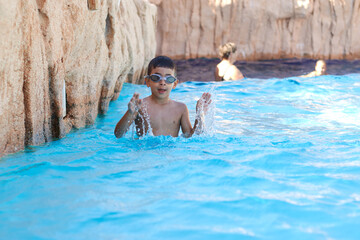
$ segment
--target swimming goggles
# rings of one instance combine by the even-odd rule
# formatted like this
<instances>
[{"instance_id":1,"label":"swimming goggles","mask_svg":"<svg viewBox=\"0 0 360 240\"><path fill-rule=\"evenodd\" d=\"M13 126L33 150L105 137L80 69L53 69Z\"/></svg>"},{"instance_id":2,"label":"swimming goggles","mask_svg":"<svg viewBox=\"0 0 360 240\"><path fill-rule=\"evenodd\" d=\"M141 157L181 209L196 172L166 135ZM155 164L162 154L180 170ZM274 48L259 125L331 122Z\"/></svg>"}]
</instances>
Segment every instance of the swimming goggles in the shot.
<instances>
[{"instance_id":1,"label":"swimming goggles","mask_svg":"<svg viewBox=\"0 0 360 240\"><path fill-rule=\"evenodd\" d=\"M154 82L158 82L163 79L165 80L165 82L169 84L175 82L177 79L173 76L169 75L169 76L162 77L161 75L155 74L151 74L153 75L148 75L144 77L147 78L148 78Z\"/></svg>"}]
</instances>

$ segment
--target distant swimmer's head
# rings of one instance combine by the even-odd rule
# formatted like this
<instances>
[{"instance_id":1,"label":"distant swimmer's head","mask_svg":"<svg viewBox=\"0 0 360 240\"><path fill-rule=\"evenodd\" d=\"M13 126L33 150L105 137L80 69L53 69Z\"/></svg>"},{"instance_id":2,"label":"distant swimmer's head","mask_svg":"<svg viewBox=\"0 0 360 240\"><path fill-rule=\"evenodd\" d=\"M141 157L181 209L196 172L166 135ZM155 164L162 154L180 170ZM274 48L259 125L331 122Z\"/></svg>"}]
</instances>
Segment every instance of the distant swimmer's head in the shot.
<instances>
[{"instance_id":1,"label":"distant swimmer's head","mask_svg":"<svg viewBox=\"0 0 360 240\"><path fill-rule=\"evenodd\" d=\"M219 47L219 54L222 59L229 59L229 58L231 54L236 52L237 48L235 44L231 42L229 42Z\"/></svg>"},{"instance_id":2,"label":"distant swimmer's head","mask_svg":"<svg viewBox=\"0 0 360 240\"><path fill-rule=\"evenodd\" d=\"M154 58L153 58L148 65L148 75L151 75L153 70L156 68L167 68L172 70L175 76L176 76L176 66L172 59L166 56L158 56Z\"/></svg>"},{"instance_id":3,"label":"distant swimmer's head","mask_svg":"<svg viewBox=\"0 0 360 240\"><path fill-rule=\"evenodd\" d=\"M318 74L318 76L326 74L326 70L327 70L326 64L324 60L319 60L316 62L315 71L317 76Z\"/></svg>"}]
</instances>

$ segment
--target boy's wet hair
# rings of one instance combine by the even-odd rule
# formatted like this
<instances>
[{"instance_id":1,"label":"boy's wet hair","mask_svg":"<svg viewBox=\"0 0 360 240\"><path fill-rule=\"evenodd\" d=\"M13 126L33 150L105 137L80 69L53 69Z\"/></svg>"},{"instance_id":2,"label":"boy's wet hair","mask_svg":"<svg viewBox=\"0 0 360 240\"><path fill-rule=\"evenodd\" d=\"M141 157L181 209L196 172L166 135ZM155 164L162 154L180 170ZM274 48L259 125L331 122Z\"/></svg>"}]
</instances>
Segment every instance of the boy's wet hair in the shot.
<instances>
[{"instance_id":1,"label":"boy's wet hair","mask_svg":"<svg viewBox=\"0 0 360 240\"><path fill-rule=\"evenodd\" d=\"M230 42L227 43L219 47L219 55L224 59L228 59L231 53L235 53L237 49L236 45L234 43Z\"/></svg>"},{"instance_id":2,"label":"boy's wet hair","mask_svg":"<svg viewBox=\"0 0 360 240\"><path fill-rule=\"evenodd\" d=\"M174 70L174 74L176 75L176 66L172 59L166 56L158 56L154 58L153 58L148 65L148 75L150 75L153 69L157 68L158 67L168 68Z\"/></svg>"}]
</instances>

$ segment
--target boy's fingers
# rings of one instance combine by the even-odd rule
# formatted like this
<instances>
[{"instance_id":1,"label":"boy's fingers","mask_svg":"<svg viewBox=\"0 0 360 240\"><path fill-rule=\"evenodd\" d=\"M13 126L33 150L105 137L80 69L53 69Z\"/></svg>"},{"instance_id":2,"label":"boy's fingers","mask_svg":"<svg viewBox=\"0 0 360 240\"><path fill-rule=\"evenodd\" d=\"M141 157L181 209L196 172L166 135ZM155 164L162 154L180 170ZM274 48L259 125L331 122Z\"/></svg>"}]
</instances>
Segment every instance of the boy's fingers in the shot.
<instances>
[{"instance_id":1,"label":"boy's fingers","mask_svg":"<svg viewBox=\"0 0 360 240\"><path fill-rule=\"evenodd\" d=\"M202 97L206 100L209 100L211 98L211 94L207 92L203 93Z\"/></svg>"},{"instance_id":2,"label":"boy's fingers","mask_svg":"<svg viewBox=\"0 0 360 240\"><path fill-rule=\"evenodd\" d=\"M209 93L204 93L203 97L206 102L208 102L210 100L211 96L211 94Z\"/></svg>"}]
</instances>

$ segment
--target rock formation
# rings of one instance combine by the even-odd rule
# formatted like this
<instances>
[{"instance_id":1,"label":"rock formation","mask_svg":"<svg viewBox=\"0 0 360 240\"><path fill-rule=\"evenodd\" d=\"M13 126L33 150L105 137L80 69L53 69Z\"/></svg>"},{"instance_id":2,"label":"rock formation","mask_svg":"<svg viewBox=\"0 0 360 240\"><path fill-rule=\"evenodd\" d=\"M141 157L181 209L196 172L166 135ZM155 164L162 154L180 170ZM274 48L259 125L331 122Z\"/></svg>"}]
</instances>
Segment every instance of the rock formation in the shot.
<instances>
[{"instance_id":1,"label":"rock formation","mask_svg":"<svg viewBox=\"0 0 360 240\"><path fill-rule=\"evenodd\" d=\"M360 46L359 42L360 36L360 0L198 0L190 1L168 0L149 0L158 6L157 49L157 54L163 54L175 58L217 57L217 47L226 42L231 41L237 44L239 51L238 60L274 59L279 58L313 58L336 59L354 59L360 57Z\"/></svg>"},{"instance_id":2,"label":"rock formation","mask_svg":"<svg viewBox=\"0 0 360 240\"><path fill-rule=\"evenodd\" d=\"M0 0L0 156L23 149L27 145L37 145L63 136L71 129L93 124L97 115L105 113L108 109L109 101L118 97L123 83L126 81L134 83L140 79L149 61L155 56L156 46L155 32L157 7L146 0L74 0L70 1L62 0L51 1L47 0L14 0L10 1Z\"/></svg>"}]
</instances>

